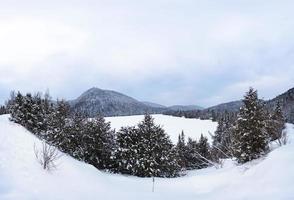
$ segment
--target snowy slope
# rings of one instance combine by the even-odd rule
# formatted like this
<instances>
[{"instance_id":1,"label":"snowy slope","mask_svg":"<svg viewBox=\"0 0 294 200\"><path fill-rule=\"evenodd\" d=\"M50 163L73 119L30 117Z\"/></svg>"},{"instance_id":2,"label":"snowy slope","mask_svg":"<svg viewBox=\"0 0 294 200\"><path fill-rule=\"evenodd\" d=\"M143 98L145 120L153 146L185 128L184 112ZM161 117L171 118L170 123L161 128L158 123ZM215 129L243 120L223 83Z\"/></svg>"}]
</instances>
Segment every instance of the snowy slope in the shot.
<instances>
[{"instance_id":1,"label":"snowy slope","mask_svg":"<svg viewBox=\"0 0 294 200\"><path fill-rule=\"evenodd\" d=\"M207 136L210 142L211 137L209 133L214 133L217 126L217 122L213 122L210 120L190 119L170 116L158 114L152 115L155 119L155 123L161 125L174 143L176 143L179 135L183 129L186 136L192 137L194 139L199 139L201 134ZM136 126L139 122L143 120L144 115L137 115L133 116L110 117L108 117L105 120L111 122L111 127L116 129L117 131L123 126Z\"/></svg>"},{"instance_id":2,"label":"snowy slope","mask_svg":"<svg viewBox=\"0 0 294 200\"><path fill-rule=\"evenodd\" d=\"M226 162L223 168L219 169L211 168L190 172L187 176L179 178L167 179L156 179L155 186L155 192L151 193L152 183L151 178L144 178L130 177L105 173L97 170L91 166L63 155L58 169L50 173L43 171L35 159L33 148L34 143L40 146L40 141L20 126L8 121L8 115L1 115L0 120L0 198L2 200L12 199L15 200L68 200L66 199L76 200L80 199L87 200L98 199L109 200L113 199L128 200L157 200L161 199L176 200L192 200L199 199L210 200L214 199L237 200L245 199L288 200L294 199L294 143L275 150L271 153L263 160L256 161L246 165L241 166L237 166L230 161ZM291 135L293 141L294 127L288 124L288 131Z\"/></svg>"}]
</instances>

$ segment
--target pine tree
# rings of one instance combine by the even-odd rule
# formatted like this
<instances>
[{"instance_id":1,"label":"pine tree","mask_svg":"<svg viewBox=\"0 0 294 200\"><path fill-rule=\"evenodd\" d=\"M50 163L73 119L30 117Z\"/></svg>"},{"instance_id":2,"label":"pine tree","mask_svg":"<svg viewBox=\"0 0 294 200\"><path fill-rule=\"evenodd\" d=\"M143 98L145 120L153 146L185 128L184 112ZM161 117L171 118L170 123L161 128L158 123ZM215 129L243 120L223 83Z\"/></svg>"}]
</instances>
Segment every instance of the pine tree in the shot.
<instances>
[{"instance_id":1,"label":"pine tree","mask_svg":"<svg viewBox=\"0 0 294 200\"><path fill-rule=\"evenodd\" d=\"M44 100L45 109L47 113L46 115L47 117L46 123L48 127L47 128L46 137L48 141L58 147L62 145L63 141L65 138L66 131L69 127L70 126L70 122L68 119L70 112L70 107L68 103L64 100L57 100L56 106L54 107L52 112L49 111L53 108L48 106L50 105L46 103L46 100Z\"/></svg>"},{"instance_id":2,"label":"pine tree","mask_svg":"<svg viewBox=\"0 0 294 200\"><path fill-rule=\"evenodd\" d=\"M267 130L270 137L271 141L274 141L280 139L282 136L283 129L285 128L285 121L282 110L281 106L279 102L277 102L275 109L272 115L271 114L267 124Z\"/></svg>"},{"instance_id":3,"label":"pine tree","mask_svg":"<svg viewBox=\"0 0 294 200\"><path fill-rule=\"evenodd\" d=\"M64 137L61 141L58 147L64 152L67 153L77 159L82 160L83 160L83 151L81 143L82 143L82 138L83 134L84 134L83 129L85 122L85 120L82 115L78 113L74 113L72 117L69 122L65 125L64 129Z\"/></svg>"},{"instance_id":4,"label":"pine tree","mask_svg":"<svg viewBox=\"0 0 294 200\"><path fill-rule=\"evenodd\" d=\"M251 160L258 158L268 152L268 145L269 139L266 133L265 128L265 124L264 107L258 98L257 91L252 88L251 87L244 97L243 102L244 104L240 111L234 132L234 141L233 145L234 149L234 155L239 163L244 163Z\"/></svg>"},{"instance_id":5,"label":"pine tree","mask_svg":"<svg viewBox=\"0 0 294 200\"><path fill-rule=\"evenodd\" d=\"M119 133L117 137L117 145L116 156L120 172L129 172L136 176L145 177L173 177L177 176L180 169L176 157L176 152L174 147L171 141L168 136L161 127L155 124L153 119L150 115L146 114L143 121L139 123L137 128L122 129Z\"/></svg>"},{"instance_id":6,"label":"pine tree","mask_svg":"<svg viewBox=\"0 0 294 200\"><path fill-rule=\"evenodd\" d=\"M155 125L154 120L150 115L146 114L143 121L138 124L138 133L143 135L141 143L141 147L145 150L140 158L139 171L140 171L139 176L154 176L173 177L177 175L178 171L178 165L174 148L172 143L169 137L165 132L159 125Z\"/></svg>"},{"instance_id":7,"label":"pine tree","mask_svg":"<svg viewBox=\"0 0 294 200\"><path fill-rule=\"evenodd\" d=\"M9 110L11 114L11 116L10 120L14 122L19 124L24 125L24 119L25 115L24 110L23 104L24 106L24 99L23 95L19 92L9 101Z\"/></svg>"},{"instance_id":8,"label":"pine tree","mask_svg":"<svg viewBox=\"0 0 294 200\"><path fill-rule=\"evenodd\" d=\"M204 168L210 166L211 155L210 154L210 148L207 137L204 137L202 133L201 135L198 144L198 159L201 161L199 165L200 168Z\"/></svg>"},{"instance_id":9,"label":"pine tree","mask_svg":"<svg viewBox=\"0 0 294 200\"><path fill-rule=\"evenodd\" d=\"M5 114L7 114L7 110L5 106L0 106L0 115Z\"/></svg>"},{"instance_id":10,"label":"pine tree","mask_svg":"<svg viewBox=\"0 0 294 200\"><path fill-rule=\"evenodd\" d=\"M187 147L187 155L186 157L188 162L187 163L186 169L189 170L196 169L200 169L201 167L202 161L199 157L198 149L198 145L197 140L193 140L192 138L188 138Z\"/></svg>"},{"instance_id":11,"label":"pine tree","mask_svg":"<svg viewBox=\"0 0 294 200\"><path fill-rule=\"evenodd\" d=\"M185 135L183 130L180 135L179 133L178 140L178 142L176 146L176 150L178 158L178 162L182 169L185 170L187 168L188 162L188 157L187 159L188 155L187 148L185 140Z\"/></svg>"},{"instance_id":12,"label":"pine tree","mask_svg":"<svg viewBox=\"0 0 294 200\"><path fill-rule=\"evenodd\" d=\"M99 169L108 169L112 167L112 153L114 149L115 145L114 138L114 132L111 128L109 122L105 122L105 119L101 116L97 116L96 118L89 120L85 123L82 139L83 159L88 163L94 166Z\"/></svg>"},{"instance_id":13,"label":"pine tree","mask_svg":"<svg viewBox=\"0 0 294 200\"><path fill-rule=\"evenodd\" d=\"M116 137L117 149L116 147L115 153L116 167L115 171L118 172L125 174L131 174L135 175L139 173L137 170L138 167L136 167L138 163L137 161L140 160L140 155L143 154L144 149L140 148L138 148L140 143L142 139L138 133L138 129L135 127L122 127L118 133L117 131Z\"/></svg>"},{"instance_id":14,"label":"pine tree","mask_svg":"<svg viewBox=\"0 0 294 200\"><path fill-rule=\"evenodd\" d=\"M218 120L218 125L214 135L212 137L213 140L212 145L212 153L214 158L217 159L224 158L228 158L232 156L231 150L232 146L231 142L232 136L232 126L229 114L227 112L225 115Z\"/></svg>"}]
</instances>

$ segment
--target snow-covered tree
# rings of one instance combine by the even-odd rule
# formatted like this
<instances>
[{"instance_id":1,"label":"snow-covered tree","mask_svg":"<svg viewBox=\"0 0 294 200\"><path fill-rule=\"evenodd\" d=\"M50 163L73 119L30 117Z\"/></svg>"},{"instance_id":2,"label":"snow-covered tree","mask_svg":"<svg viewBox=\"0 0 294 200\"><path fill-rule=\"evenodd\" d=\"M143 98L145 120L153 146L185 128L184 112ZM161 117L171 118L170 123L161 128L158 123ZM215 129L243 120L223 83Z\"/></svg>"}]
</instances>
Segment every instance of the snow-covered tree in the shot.
<instances>
[{"instance_id":1,"label":"snow-covered tree","mask_svg":"<svg viewBox=\"0 0 294 200\"><path fill-rule=\"evenodd\" d=\"M211 161L210 148L207 137L203 136L203 134L201 134L198 144L198 148L197 153L198 151L199 160L201 161L199 165L200 168L204 168L209 166L211 165Z\"/></svg>"},{"instance_id":2,"label":"snow-covered tree","mask_svg":"<svg viewBox=\"0 0 294 200\"><path fill-rule=\"evenodd\" d=\"M269 116L267 120L266 127L267 132L271 140L272 141L279 140L282 136L283 130L285 127L285 121L281 107L280 103L278 101L276 105L276 106L273 112L274 113L269 114Z\"/></svg>"},{"instance_id":3,"label":"snow-covered tree","mask_svg":"<svg viewBox=\"0 0 294 200\"><path fill-rule=\"evenodd\" d=\"M188 138L187 145L186 144L187 152L186 157L188 162L187 163L186 170L198 169L202 168L201 163L202 165L202 160L200 159L199 152L199 147L197 141L198 140L193 140L192 138Z\"/></svg>"},{"instance_id":4,"label":"snow-covered tree","mask_svg":"<svg viewBox=\"0 0 294 200\"><path fill-rule=\"evenodd\" d=\"M54 105L54 110L50 113L49 111L46 118L47 129L46 136L47 141L48 141L58 147L62 145L65 136L65 132L69 127L72 124L68 123L71 121L68 119L70 112L70 108L68 104L65 100L57 100L57 102L55 106ZM46 100L44 100L44 104L47 105Z\"/></svg>"},{"instance_id":5,"label":"snow-covered tree","mask_svg":"<svg viewBox=\"0 0 294 200\"><path fill-rule=\"evenodd\" d=\"M264 107L262 102L258 98L257 91L252 88L251 87L244 97L243 101L244 105L241 107L240 111L234 131L234 142L233 140L234 155L239 163L243 163L260 157L268 152L268 146L269 138L266 132L265 127L266 123L265 120Z\"/></svg>"},{"instance_id":6,"label":"snow-covered tree","mask_svg":"<svg viewBox=\"0 0 294 200\"><path fill-rule=\"evenodd\" d=\"M85 118L78 113L74 113L72 117L68 123L67 123L63 129L64 133L64 137L63 138L60 142L58 147L64 152L80 160L83 160L83 151L81 143L82 143L82 137L84 133L83 130L84 130Z\"/></svg>"},{"instance_id":7,"label":"snow-covered tree","mask_svg":"<svg viewBox=\"0 0 294 200\"><path fill-rule=\"evenodd\" d=\"M180 169L176 157L176 152L174 147L170 139L163 129L159 126L154 123L154 119L150 115L146 114L143 121L139 123L137 128L125 128L120 131L117 137L117 146L116 155L117 161L121 171L119 172L130 172L134 175L142 177L173 177L177 176Z\"/></svg>"},{"instance_id":8,"label":"snow-covered tree","mask_svg":"<svg viewBox=\"0 0 294 200\"><path fill-rule=\"evenodd\" d=\"M140 173L136 170L138 169L137 164L138 164L138 160L140 160L140 155L142 155L144 150L138 146L140 143L142 139L141 139L139 134L138 133L138 129L135 127L122 127L119 132L116 133L116 141L117 147L114 154L115 155L116 165L115 171L118 172L125 174L135 174L133 175Z\"/></svg>"},{"instance_id":9,"label":"snow-covered tree","mask_svg":"<svg viewBox=\"0 0 294 200\"><path fill-rule=\"evenodd\" d=\"M99 169L108 169L112 167L112 153L114 149L115 145L114 136L114 132L111 128L109 122L105 122L105 120L102 116L98 116L93 119L86 122L84 127L81 144L83 153L83 157L84 161L94 166Z\"/></svg>"},{"instance_id":10,"label":"snow-covered tree","mask_svg":"<svg viewBox=\"0 0 294 200\"><path fill-rule=\"evenodd\" d=\"M213 136L212 137L213 140L212 145L212 153L214 158L217 159L223 158L227 158L232 156L232 150L231 152L232 144L232 127L233 125L228 114L225 114L223 117L218 120L218 125L216 130Z\"/></svg>"},{"instance_id":11,"label":"snow-covered tree","mask_svg":"<svg viewBox=\"0 0 294 200\"><path fill-rule=\"evenodd\" d=\"M16 95L13 93L14 96L9 101L8 107L11 114L11 116L10 120L16 123L18 123L22 125L24 125L24 120L25 116L23 104L24 104L24 98L23 96L19 91Z\"/></svg>"},{"instance_id":12,"label":"snow-covered tree","mask_svg":"<svg viewBox=\"0 0 294 200\"><path fill-rule=\"evenodd\" d=\"M176 149L178 160L178 162L182 169L185 170L187 168L188 164L188 152L185 140L185 135L183 130L180 135L179 133L178 139L177 146L176 144Z\"/></svg>"}]
</instances>

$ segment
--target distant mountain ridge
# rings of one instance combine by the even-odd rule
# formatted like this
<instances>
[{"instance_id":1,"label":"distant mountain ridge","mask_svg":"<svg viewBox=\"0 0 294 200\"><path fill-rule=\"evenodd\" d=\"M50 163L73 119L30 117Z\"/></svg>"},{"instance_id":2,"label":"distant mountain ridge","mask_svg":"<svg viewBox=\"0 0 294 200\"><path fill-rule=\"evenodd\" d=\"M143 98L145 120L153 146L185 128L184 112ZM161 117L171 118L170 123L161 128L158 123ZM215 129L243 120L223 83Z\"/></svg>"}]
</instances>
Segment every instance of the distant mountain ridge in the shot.
<instances>
[{"instance_id":1,"label":"distant mountain ridge","mask_svg":"<svg viewBox=\"0 0 294 200\"><path fill-rule=\"evenodd\" d=\"M166 106L159 104L151 102L143 101L142 102L142 103L148 106L156 108L168 108Z\"/></svg>"},{"instance_id":2,"label":"distant mountain ridge","mask_svg":"<svg viewBox=\"0 0 294 200\"><path fill-rule=\"evenodd\" d=\"M208 110L212 111L212 110L216 112L226 112L224 111L233 112L238 112L240 108L243 104L244 103L240 100L236 100L238 101L233 101L225 103L219 104L215 106L210 107L203 110Z\"/></svg>"},{"instance_id":3,"label":"distant mountain ridge","mask_svg":"<svg viewBox=\"0 0 294 200\"><path fill-rule=\"evenodd\" d=\"M199 106L195 105L181 105L169 106L169 107L151 102L139 101L133 98L118 92L110 90L105 90L94 87L88 90L81 95L76 99L69 102L72 111L76 111L84 113L92 117L98 114L105 116L140 115L138 114L152 113L164 113L170 111L181 111L186 112L194 111L202 113L205 116L210 116L206 113L216 112L214 113L233 112L238 112L243 103L241 100L224 103L214 106L207 108L203 108ZM273 109L278 101L280 102L285 116L288 122L294 123L294 88L293 88L270 100L264 101L266 108Z\"/></svg>"},{"instance_id":4,"label":"distant mountain ridge","mask_svg":"<svg viewBox=\"0 0 294 200\"><path fill-rule=\"evenodd\" d=\"M178 110L182 111L195 110L200 110L204 109L203 107L196 105L178 105L166 106L159 104L156 103L143 101L142 103L144 103L146 105L157 108L164 108L168 110L173 110L177 111Z\"/></svg>"},{"instance_id":5,"label":"distant mountain ridge","mask_svg":"<svg viewBox=\"0 0 294 200\"><path fill-rule=\"evenodd\" d=\"M262 100L267 108L270 110L273 110L278 102L280 103L285 118L287 122L294 123L294 88L292 88L287 91L279 95L272 99L266 101ZM226 112L224 111L233 112L238 112L240 108L243 104L241 100L239 101L234 101L213 106L206 109L204 110L208 110L218 112Z\"/></svg>"},{"instance_id":6,"label":"distant mountain ridge","mask_svg":"<svg viewBox=\"0 0 294 200\"><path fill-rule=\"evenodd\" d=\"M197 110L203 110L204 108L200 106L194 105L175 105L167 107L169 110L173 110L177 111L178 110L182 111Z\"/></svg>"}]
</instances>

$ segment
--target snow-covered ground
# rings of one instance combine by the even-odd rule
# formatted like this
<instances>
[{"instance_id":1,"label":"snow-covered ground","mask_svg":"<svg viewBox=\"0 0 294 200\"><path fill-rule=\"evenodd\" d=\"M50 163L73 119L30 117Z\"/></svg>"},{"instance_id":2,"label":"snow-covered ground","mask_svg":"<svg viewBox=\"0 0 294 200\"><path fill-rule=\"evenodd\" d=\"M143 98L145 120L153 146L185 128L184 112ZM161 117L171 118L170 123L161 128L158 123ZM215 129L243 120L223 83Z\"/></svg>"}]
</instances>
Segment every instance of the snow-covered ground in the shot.
<instances>
[{"instance_id":1,"label":"snow-covered ground","mask_svg":"<svg viewBox=\"0 0 294 200\"><path fill-rule=\"evenodd\" d=\"M109 200L119 199L122 200L188 200L192 199L211 200L217 199L232 200L259 200L263 199L270 200L294 200L294 143L276 149L272 152L264 159L240 166L236 166L232 161L226 161L224 167L220 169L210 168L192 171L185 177L169 179L157 178L155 181L155 192L151 193L152 187L152 180L149 178L141 178L110 174L98 171L93 167L84 163L75 160L65 155L61 159L58 169L49 173L43 170L35 158L33 144L40 145L40 141L22 127L9 121L7 115L0 116L0 200L6 200L10 199L17 200L77 200L81 199L86 200L94 200L98 199ZM292 141L294 141L294 129L293 125L287 125L288 132Z\"/></svg>"},{"instance_id":2,"label":"snow-covered ground","mask_svg":"<svg viewBox=\"0 0 294 200\"><path fill-rule=\"evenodd\" d=\"M170 116L158 114L153 115L155 123L161 125L174 143L176 143L178 139L178 136L183 129L187 139L188 136L194 139L199 139L201 134L207 137L210 142L211 138L209 132L213 134L215 131L217 126L217 122L213 122L210 120L190 119ZM137 115L133 116L110 117L108 117L105 120L111 122L111 128L118 130L123 126L136 126L139 122L143 120L144 116L142 115Z\"/></svg>"}]
</instances>

